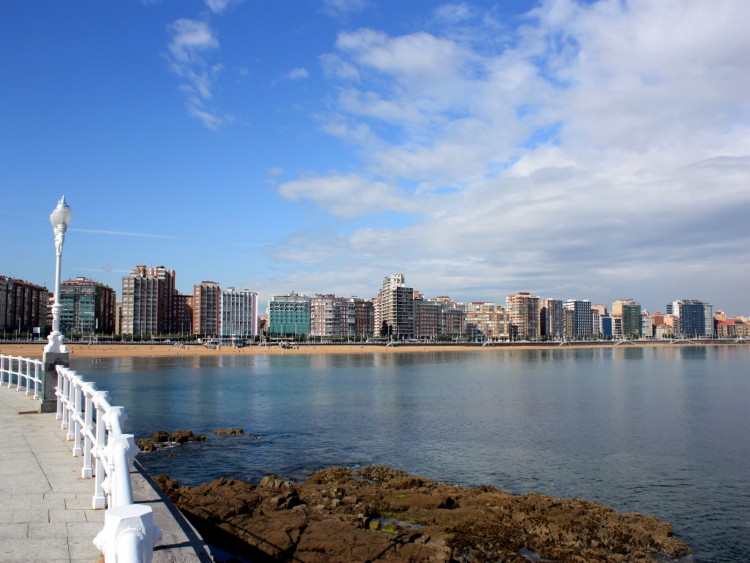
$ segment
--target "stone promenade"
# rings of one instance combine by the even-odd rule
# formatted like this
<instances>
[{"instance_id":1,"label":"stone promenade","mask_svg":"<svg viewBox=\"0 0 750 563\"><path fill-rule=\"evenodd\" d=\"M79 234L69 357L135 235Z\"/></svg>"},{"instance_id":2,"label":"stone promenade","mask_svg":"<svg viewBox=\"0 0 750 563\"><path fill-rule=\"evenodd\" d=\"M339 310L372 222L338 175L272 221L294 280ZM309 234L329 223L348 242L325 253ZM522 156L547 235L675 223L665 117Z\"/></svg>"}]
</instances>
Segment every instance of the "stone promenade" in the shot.
<instances>
[{"instance_id":1,"label":"stone promenade","mask_svg":"<svg viewBox=\"0 0 750 563\"><path fill-rule=\"evenodd\" d=\"M3 386L0 391L0 561L7 563L38 562L72 562L91 563L104 560L92 541L103 526L105 510L91 510L94 480L81 478L82 458L72 457L72 442L66 441L66 434L53 414L38 414L38 403L21 391ZM131 474L134 502L150 505L154 512L154 520L164 533L154 552L154 562L207 562L212 561L204 542L171 503L163 497L147 475L136 469Z\"/></svg>"}]
</instances>

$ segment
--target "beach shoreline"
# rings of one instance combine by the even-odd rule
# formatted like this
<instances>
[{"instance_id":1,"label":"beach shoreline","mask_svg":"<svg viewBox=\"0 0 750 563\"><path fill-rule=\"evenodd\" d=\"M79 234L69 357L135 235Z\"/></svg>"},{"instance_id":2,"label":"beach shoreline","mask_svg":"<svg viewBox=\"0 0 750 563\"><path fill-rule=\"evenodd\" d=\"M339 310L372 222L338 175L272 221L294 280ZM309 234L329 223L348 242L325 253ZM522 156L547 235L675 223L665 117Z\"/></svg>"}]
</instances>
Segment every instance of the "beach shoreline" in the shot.
<instances>
[{"instance_id":1,"label":"beach shoreline","mask_svg":"<svg viewBox=\"0 0 750 563\"><path fill-rule=\"evenodd\" d=\"M334 344L306 343L294 348L283 348L277 345L267 346L254 345L237 348L228 345L217 348L210 348L197 343L183 345L144 343L96 344L81 343L67 344L72 358L149 357L220 356L353 354L387 354L441 352L465 352L498 353L521 350L585 349L602 348L636 348L698 346L733 346L738 344L733 340L688 340L684 341L642 341L570 342L562 345L558 342L544 343L502 343L485 346L462 343L452 344L441 343L437 344L412 343L393 346L366 343ZM33 358L42 358L45 343L31 344L7 343L0 343L0 354Z\"/></svg>"}]
</instances>

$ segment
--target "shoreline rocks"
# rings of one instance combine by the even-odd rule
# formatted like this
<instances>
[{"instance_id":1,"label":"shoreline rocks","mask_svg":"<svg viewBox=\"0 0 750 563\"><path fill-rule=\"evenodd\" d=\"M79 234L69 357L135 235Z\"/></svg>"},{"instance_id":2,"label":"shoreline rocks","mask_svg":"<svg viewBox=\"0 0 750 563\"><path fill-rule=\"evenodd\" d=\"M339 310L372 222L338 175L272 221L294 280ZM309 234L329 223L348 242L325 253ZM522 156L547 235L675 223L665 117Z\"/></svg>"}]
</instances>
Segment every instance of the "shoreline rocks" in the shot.
<instances>
[{"instance_id":1,"label":"shoreline rocks","mask_svg":"<svg viewBox=\"0 0 750 563\"><path fill-rule=\"evenodd\" d=\"M335 467L318 471L301 484L291 484L272 475L261 480L259 485L223 478L194 487L181 486L164 474L154 479L209 543L252 561L350 562L355 561L454 561L463 562L498 561L652 561L689 555L690 549L672 534L671 525L656 518L633 513L621 514L601 504L577 499L563 499L537 494L513 495L488 486L466 488L414 476L381 465L357 470Z\"/></svg>"},{"instance_id":2,"label":"shoreline rocks","mask_svg":"<svg viewBox=\"0 0 750 563\"><path fill-rule=\"evenodd\" d=\"M157 430L152 434L151 438L139 439L135 440L136 444L142 452L152 452L164 447L180 444L191 441L206 441L206 436L202 434L195 434L190 430L178 430L170 434L163 430Z\"/></svg>"}]
</instances>

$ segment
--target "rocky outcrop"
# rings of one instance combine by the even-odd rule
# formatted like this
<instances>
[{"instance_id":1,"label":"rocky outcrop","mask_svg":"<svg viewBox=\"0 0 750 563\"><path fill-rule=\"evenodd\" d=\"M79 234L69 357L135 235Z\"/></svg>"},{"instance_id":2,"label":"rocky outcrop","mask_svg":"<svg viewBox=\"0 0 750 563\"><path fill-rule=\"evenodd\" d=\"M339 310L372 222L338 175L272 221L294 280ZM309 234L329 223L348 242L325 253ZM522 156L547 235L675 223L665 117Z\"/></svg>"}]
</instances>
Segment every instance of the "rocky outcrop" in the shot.
<instances>
[{"instance_id":1,"label":"rocky outcrop","mask_svg":"<svg viewBox=\"0 0 750 563\"><path fill-rule=\"evenodd\" d=\"M244 428L225 428L227 429L218 428L213 431L214 434L220 435L231 436L235 436L244 435Z\"/></svg>"},{"instance_id":2,"label":"rocky outcrop","mask_svg":"<svg viewBox=\"0 0 750 563\"><path fill-rule=\"evenodd\" d=\"M141 439L136 439L136 443L140 450L144 452L152 452L158 449L166 446L179 444L190 441L205 441L206 436L202 434L195 434L189 430L178 430L170 434L162 430L155 431L151 438Z\"/></svg>"},{"instance_id":3,"label":"rocky outcrop","mask_svg":"<svg viewBox=\"0 0 750 563\"><path fill-rule=\"evenodd\" d=\"M469 489L417 477L379 465L355 471L343 468L329 468L313 474L305 483L296 485L269 475L256 486L238 480L220 479L195 487L183 487L163 474L155 479L209 543L253 561L351 562L356 561L454 561L463 562L502 561L651 561L661 557L680 557L691 552L684 543L672 536L671 525L650 516L618 513L600 504L576 499L562 499L536 494L514 495L486 486Z\"/></svg>"}]
</instances>

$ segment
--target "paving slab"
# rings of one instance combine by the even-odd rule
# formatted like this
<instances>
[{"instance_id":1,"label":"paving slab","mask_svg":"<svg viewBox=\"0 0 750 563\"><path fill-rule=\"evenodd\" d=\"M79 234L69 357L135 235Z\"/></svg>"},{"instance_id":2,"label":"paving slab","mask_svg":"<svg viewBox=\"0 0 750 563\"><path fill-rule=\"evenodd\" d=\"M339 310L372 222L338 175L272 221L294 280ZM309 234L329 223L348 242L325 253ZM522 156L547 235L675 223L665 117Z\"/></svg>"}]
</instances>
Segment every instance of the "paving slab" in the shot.
<instances>
[{"instance_id":1,"label":"paving slab","mask_svg":"<svg viewBox=\"0 0 750 563\"><path fill-rule=\"evenodd\" d=\"M54 413L37 413L39 402L12 388L0 387L0 426L3 436L0 452L0 561L10 563L42 562L91 563L104 561L92 540L103 526L105 511L91 509L95 481L81 477L82 458L72 456L72 442L67 440L67 430L61 429ZM134 501L152 506L154 520L164 533L154 552L153 563L205 563L213 561L205 542L179 511L164 495L137 462L131 473Z\"/></svg>"}]
</instances>

